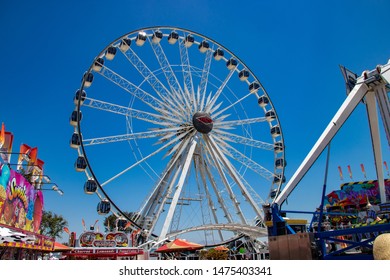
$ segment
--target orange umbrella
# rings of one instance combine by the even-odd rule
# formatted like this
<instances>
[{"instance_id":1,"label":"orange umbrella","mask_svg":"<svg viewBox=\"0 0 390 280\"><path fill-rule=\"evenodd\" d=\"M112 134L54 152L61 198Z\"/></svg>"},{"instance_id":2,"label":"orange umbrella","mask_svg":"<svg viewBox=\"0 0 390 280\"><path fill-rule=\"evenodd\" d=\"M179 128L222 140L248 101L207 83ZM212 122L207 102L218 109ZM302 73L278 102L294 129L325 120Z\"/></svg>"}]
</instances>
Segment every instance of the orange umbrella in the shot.
<instances>
[{"instance_id":1,"label":"orange umbrella","mask_svg":"<svg viewBox=\"0 0 390 280\"><path fill-rule=\"evenodd\" d=\"M200 249L204 247L204 245L199 244L191 242L181 239L176 239L162 246L156 250L156 252L161 253L173 252L186 251L194 251Z\"/></svg>"}]
</instances>

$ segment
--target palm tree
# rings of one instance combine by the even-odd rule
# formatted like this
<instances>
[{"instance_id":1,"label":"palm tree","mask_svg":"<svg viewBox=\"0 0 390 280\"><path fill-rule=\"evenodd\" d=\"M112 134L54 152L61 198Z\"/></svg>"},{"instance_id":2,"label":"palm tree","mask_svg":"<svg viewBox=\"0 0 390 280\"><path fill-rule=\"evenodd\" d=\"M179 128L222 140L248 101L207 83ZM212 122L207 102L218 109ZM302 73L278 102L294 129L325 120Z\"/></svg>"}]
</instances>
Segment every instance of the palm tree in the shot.
<instances>
[{"instance_id":1,"label":"palm tree","mask_svg":"<svg viewBox=\"0 0 390 280\"><path fill-rule=\"evenodd\" d=\"M41 234L55 238L59 238L61 237L64 230L65 229L63 228L68 226L68 222L60 215L55 214L50 211L43 211L42 214L42 219L40 227L40 232Z\"/></svg>"}]
</instances>

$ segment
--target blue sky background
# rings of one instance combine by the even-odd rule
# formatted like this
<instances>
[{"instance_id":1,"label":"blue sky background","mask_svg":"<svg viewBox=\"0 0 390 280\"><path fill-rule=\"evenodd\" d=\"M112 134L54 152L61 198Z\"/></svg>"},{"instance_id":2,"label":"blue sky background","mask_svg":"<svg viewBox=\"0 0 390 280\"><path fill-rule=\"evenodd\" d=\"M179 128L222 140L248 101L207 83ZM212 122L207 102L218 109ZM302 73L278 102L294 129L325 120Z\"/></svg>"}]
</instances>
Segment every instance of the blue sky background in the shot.
<instances>
[{"instance_id":1,"label":"blue sky background","mask_svg":"<svg viewBox=\"0 0 390 280\"><path fill-rule=\"evenodd\" d=\"M45 173L66 192L62 197L53 192L45 192L45 209L62 215L68 220L70 231L82 232L82 218L89 226L98 218L101 229L104 218L96 213L97 198L85 195L83 191L84 174L76 172L73 167L77 153L68 146L73 129L69 124L69 117L74 107L73 98L75 90L79 88L82 75L89 67L96 55L115 39L133 30L156 25L176 26L195 31L215 40L236 54L258 77L270 96L278 114L285 140L287 161L286 178L290 178L323 131L346 97L344 82L338 65L343 65L359 74L365 69L374 69L377 64L386 64L390 57L390 43L388 15L390 2L385 0L359 1L189 1L185 0L153 1L31 1L1 1L0 6L0 49L2 66L0 70L0 95L1 99L0 122L5 122L6 130L14 133L14 151L17 152L21 143L25 143L32 147L38 146L38 157L45 161ZM375 174L365 110L361 104L332 142L331 163L329 169L328 190L336 189L341 183L349 180L347 166L351 166L354 180L365 180L359 166L364 163L368 179L375 179ZM312 211L319 205L324 177L325 157L322 155L291 195L285 208L293 210ZM385 142L383 159L390 163L389 148ZM343 167L344 181L339 179L338 166Z\"/></svg>"}]
</instances>

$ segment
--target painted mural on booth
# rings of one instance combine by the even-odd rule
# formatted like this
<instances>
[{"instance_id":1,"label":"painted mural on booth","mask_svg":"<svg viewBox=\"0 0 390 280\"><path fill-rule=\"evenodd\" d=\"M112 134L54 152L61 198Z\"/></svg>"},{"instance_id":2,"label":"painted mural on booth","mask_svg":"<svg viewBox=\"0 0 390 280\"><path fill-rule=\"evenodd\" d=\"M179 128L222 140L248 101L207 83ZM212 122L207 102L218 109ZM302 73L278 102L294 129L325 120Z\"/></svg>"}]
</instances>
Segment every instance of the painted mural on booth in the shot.
<instances>
[{"instance_id":1,"label":"painted mural on booth","mask_svg":"<svg viewBox=\"0 0 390 280\"><path fill-rule=\"evenodd\" d=\"M41 223L43 206L44 205L42 192L34 189L34 188L22 175L15 171L10 169L7 164L0 164L0 223L15 227L32 232L39 233L40 223Z\"/></svg>"},{"instance_id":2,"label":"painted mural on booth","mask_svg":"<svg viewBox=\"0 0 390 280\"><path fill-rule=\"evenodd\" d=\"M333 191L324 197L324 205L329 207L330 206L339 206L343 207L353 205L358 206L367 204L368 200L375 205L380 203L380 193L378 183L375 179L371 181L357 182L348 183L341 185L340 190ZM384 182L386 196L390 197L390 179L386 179Z\"/></svg>"}]
</instances>

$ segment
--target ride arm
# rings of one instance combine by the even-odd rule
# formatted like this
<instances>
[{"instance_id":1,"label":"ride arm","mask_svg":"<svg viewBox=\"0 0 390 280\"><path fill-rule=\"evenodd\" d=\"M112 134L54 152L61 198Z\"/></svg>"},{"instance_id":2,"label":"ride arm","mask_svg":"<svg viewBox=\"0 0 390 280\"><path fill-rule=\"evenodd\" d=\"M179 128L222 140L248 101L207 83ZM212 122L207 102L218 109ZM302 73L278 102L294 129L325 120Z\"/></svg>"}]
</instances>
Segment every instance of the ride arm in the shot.
<instances>
[{"instance_id":1,"label":"ride arm","mask_svg":"<svg viewBox=\"0 0 390 280\"><path fill-rule=\"evenodd\" d=\"M365 95L370 88L363 82L364 77L360 77L357 82L357 83L326 128L309 153L279 195L273 202L280 207L304 176L336 134ZM274 206L272 210L277 210Z\"/></svg>"}]
</instances>

